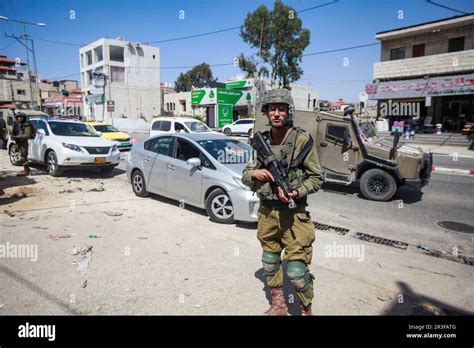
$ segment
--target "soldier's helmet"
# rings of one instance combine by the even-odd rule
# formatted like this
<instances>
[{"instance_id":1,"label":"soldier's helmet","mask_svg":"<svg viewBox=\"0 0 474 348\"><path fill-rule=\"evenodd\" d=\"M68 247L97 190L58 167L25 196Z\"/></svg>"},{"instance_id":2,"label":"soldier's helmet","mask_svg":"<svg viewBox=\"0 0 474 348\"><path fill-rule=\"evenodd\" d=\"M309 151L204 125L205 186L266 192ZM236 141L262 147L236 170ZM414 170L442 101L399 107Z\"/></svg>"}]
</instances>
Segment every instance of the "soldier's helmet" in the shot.
<instances>
[{"instance_id":1,"label":"soldier's helmet","mask_svg":"<svg viewBox=\"0 0 474 348\"><path fill-rule=\"evenodd\" d=\"M20 117L22 117L26 120L27 119L27 115L26 114L22 112L17 112L19 113L15 113L15 117L16 119Z\"/></svg>"},{"instance_id":2,"label":"soldier's helmet","mask_svg":"<svg viewBox=\"0 0 474 348\"><path fill-rule=\"evenodd\" d=\"M289 126L293 121L293 117L294 103L289 90L285 89L272 89L264 94L261 100L261 109L262 113L268 116L268 108L269 104L274 103L282 103L288 105L288 113L286 122Z\"/></svg>"}]
</instances>

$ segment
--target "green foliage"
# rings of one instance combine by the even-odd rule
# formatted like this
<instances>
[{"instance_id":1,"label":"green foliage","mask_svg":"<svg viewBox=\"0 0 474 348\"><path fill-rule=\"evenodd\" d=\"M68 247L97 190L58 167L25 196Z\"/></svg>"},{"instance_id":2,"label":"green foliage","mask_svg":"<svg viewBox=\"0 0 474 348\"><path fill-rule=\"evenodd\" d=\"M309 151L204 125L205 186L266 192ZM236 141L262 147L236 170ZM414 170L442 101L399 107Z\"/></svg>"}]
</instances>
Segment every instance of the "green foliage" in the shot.
<instances>
[{"instance_id":1,"label":"green foliage","mask_svg":"<svg viewBox=\"0 0 474 348\"><path fill-rule=\"evenodd\" d=\"M180 73L177 80L175 82L175 89L177 92L186 91L190 91L192 85L200 84L204 83L206 84L217 81L217 78L214 78L212 71L209 65L205 63L201 63L185 73Z\"/></svg>"},{"instance_id":2,"label":"green foliage","mask_svg":"<svg viewBox=\"0 0 474 348\"><path fill-rule=\"evenodd\" d=\"M252 47L258 50L257 56L261 58L263 62L270 65L271 69L271 78L272 82L278 81L279 86L288 88L290 83L299 79L303 72L300 66L304 49L310 44L310 34L309 30L302 28L302 22L293 8L282 3L281 0L276 0L273 10L269 10L263 5L259 6L254 12L248 13L240 33L242 39ZM239 65L243 71L256 73L256 63L253 68L251 59L246 59L243 63ZM245 58L241 53L241 57Z\"/></svg>"},{"instance_id":3,"label":"green foliage","mask_svg":"<svg viewBox=\"0 0 474 348\"><path fill-rule=\"evenodd\" d=\"M243 53L241 53L238 57L239 67L242 71L246 73L245 78L250 78L258 76L262 77L263 76L268 77L269 73L268 69L264 66L259 67L257 72L257 62L256 62L254 57L245 57Z\"/></svg>"}]
</instances>

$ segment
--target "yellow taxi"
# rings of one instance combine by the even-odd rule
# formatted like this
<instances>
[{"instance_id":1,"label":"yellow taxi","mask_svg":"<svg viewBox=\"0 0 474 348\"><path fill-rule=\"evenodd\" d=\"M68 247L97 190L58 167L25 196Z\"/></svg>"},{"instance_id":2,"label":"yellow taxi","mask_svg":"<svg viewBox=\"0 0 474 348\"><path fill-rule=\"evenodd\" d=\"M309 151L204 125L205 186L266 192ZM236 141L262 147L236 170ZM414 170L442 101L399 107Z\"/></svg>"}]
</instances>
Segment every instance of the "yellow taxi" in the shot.
<instances>
[{"instance_id":1,"label":"yellow taxi","mask_svg":"<svg viewBox=\"0 0 474 348\"><path fill-rule=\"evenodd\" d=\"M114 141L118 142L117 146L120 150L125 149L130 149L132 146L131 136L128 134L119 130L111 125L111 124L92 121L85 122L90 126L103 138Z\"/></svg>"}]
</instances>

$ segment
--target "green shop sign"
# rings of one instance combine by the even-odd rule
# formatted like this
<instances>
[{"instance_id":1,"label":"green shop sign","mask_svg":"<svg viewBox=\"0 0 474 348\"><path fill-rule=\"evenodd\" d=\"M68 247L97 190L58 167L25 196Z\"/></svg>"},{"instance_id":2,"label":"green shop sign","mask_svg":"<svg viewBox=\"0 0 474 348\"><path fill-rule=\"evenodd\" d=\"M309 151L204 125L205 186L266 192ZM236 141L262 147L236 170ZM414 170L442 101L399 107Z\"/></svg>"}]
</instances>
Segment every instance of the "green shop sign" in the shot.
<instances>
[{"instance_id":1,"label":"green shop sign","mask_svg":"<svg viewBox=\"0 0 474 348\"><path fill-rule=\"evenodd\" d=\"M233 120L233 105L231 104L218 104L218 127L220 128L227 124L231 124Z\"/></svg>"},{"instance_id":2,"label":"green shop sign","mask_svg":"<svg viewBox=\"0 0 474 348\"><path fill-rule=\"evenodd\" d=\"M253 87L254 85L254 80L252 79L246 79L244 80L235 81L227 82L226 85L226 89L237 89L242 88Z\"/></svg>"}]
</instances>

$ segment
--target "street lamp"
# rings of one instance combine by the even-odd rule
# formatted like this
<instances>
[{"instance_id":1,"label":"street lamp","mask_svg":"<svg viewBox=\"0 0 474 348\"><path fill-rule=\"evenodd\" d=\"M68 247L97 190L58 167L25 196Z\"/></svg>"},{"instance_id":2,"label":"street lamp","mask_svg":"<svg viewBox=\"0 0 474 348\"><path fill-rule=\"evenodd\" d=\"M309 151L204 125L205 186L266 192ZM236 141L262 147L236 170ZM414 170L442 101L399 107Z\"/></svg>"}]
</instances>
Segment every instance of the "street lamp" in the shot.
<instances>
[{"instance_id":1,"label":"street lamp","mask_svg":"<svg viewBox=\"0 0 474 348\"><path fill-rule=\"evenodd\" d=\"M14 36L9 36L5 34L8 37L13 37L25 47L26 51L27 62L29 73L29 82L30 92L31 108L35 110L36 98L36 94L33 93L33 89L31 81L31 71L29 59L29 51L31 51L33 56L33 60L34 68L36 89L39 90L38 85L38 74L36 60L34 45L33 40L28 38L26 29L26 25L32 25L41 27L45 27L46 25L45 23L41 22L34 23L20 20L10 19L5 16L0 16L0 20L2 20L19 23L23 25L24 33L24 43L20 41L18 37ZM31 41L32 45L32 50L28 46L28 41ZM34 100L32 99L34 94Z\"/></svg>"}]
</instances>

